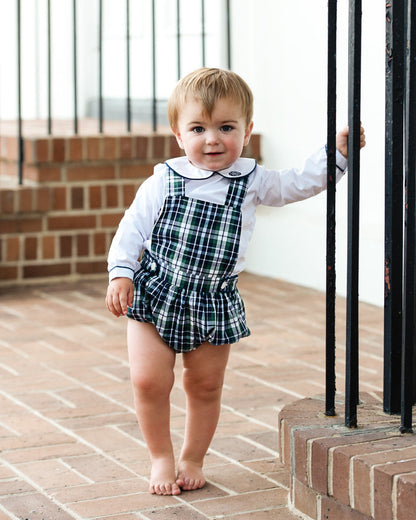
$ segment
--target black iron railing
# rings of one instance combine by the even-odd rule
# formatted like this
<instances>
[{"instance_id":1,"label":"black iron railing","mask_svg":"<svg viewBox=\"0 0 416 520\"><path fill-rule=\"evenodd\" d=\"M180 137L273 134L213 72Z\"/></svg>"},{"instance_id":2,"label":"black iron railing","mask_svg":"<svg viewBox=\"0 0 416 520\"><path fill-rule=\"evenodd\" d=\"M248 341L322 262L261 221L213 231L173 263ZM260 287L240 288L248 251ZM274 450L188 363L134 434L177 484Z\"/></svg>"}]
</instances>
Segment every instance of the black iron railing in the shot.
<instances>
[{"instance_id":1,"label":"black iron railing","mask_svg":"<svg viewBox=\"0 0 416 520\"><path fill-rule=\"evenodd\" d=\"M412 432L412 406L416 400L416 359L415 336L416 310L415 304L416 254L415 244L416 224L415 180L416 170L416 3L406 0L394 0L386 3L386 108L385 143L385 297L384 330L384 412L389 413L401 413L401 432ZM349 35L348 116L350 132L348 142L349 153L348 196L348 245L346 347L345 425L349 427L357 427L357 407L359 400L359 322L358 296L359 248L360 121L361 41L361 0L349 0ZM335 179L336 46L337 0L328 0L328 141L327 256L326 415L335 415Z\"/></svg>"},{"instance_id":2,"label":"black iron railing","mask_svg":"<svg viewBox=\"0 0 416 520\"><path fill-rule=\"evenodd\" d=\"M156 14L157 0L146 0L151 6L151 19L149 23L151 30L151 64L152 69L149 73L152 79L151 114L152 130L156 131L158 127L158 113L157 70L158 53L167 51L158 47L158 37L156 29ZM105 114L105 108L103 92L103 69L104 65L103 24L104 9L106 0L97 0L98 15L97 20L98 33L97 52L98 87L97 91L98 133L104 132ZM132 126L131 69L131 36L130 32L131 22L131 5L135 2L143 3L143 0L126 0L120 3L120 9L125 10L126 30L125 37L126 79L125 112L126 128L127 132L131 132ZM19 151L18 164L18 172L19 184L23 182L22 173L23 153L22 116L21 42L22 38L21 21L21 0L16 0L17 12L17 79L18 91L17 108ZM79 129L78 83L78 39L77 12L81 4L80 0L72 0L72 39L73 61L72 66L73 130L76 135ZM53 46L52 35L52 12L59 0L47 0L47 115L46 119L47 131L49 135L53 135L53 120L52 97L53 90L52 73L52 50ZM181 1L176 0L176 44L177 80L182 74L182 50ZM200 23L201 55L200 66L206 66L206 6L204 0L200 0L201 19ZM230 0L224 0L224 17L226 21L226 29L227 54L226 61L227 67L231 68L231 9Z\"/></svg>"}]
</instances>

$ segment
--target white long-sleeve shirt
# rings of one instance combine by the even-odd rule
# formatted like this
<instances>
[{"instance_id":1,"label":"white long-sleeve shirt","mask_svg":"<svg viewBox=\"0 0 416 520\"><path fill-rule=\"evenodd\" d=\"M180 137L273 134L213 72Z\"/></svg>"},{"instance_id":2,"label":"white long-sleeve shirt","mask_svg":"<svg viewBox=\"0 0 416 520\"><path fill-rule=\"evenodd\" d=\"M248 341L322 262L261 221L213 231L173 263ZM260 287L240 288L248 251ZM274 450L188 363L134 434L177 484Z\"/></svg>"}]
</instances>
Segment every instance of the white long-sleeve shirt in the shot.
<instances>
[{"instance_id":1,"label":"white long-sleeve shirt","mask_svg":"<svg viewBox=\"0 0 416 520\"><path fill-rule=\"evenodd\" d=\"M271 170L257 164L254 159L239 158L230 168L217 172L201 170L193 166L185 156L169 160L165 163L156 165L153 175L144 181L140 187L131 205L126 211L120 223L111 245L108 257L108 267L110 280L119 277L133 278L135 272L140 269L138 258L142 250L151 250L151 236L154 225L162 209L167 192L165 185L169 168L185 178L185 194L189 197L224 205L230 179L249 175L247 193L241 208L242 212L242 226L238 258L233 274L238 274L244 269L246 251L255 226L255 210L259 204L278 207L308 198L321 192L327 187L327 156L324 146L307 159L302 169ZM341 178L347 166L347 161L337 150L337 181Z\"/></svg>"}]
</instances>

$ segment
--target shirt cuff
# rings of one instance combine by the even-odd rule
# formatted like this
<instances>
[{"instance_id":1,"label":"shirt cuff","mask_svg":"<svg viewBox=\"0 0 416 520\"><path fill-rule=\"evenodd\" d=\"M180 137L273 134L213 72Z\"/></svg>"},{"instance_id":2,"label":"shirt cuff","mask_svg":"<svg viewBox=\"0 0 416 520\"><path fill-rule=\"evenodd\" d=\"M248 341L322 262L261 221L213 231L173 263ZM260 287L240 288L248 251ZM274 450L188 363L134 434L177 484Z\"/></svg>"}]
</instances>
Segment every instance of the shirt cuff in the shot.
<instances>
[{"instance_id":1,"label":"shirt cuff","mask_svg":"<svg viewBox=\"0 0 416 520\"><path fill-rule=\"evenodd\" d=\"M338 149L336 151L336 165L337 169L344 173L347 168L348 162L347 158L344 157Z\"/></svg>"},{"instance_id":2,"label":"shirt cuff","mask_svg":"<svg viewBox=\"0 0 416 520\"><path fill-rule=\"evenodd\" d=\"M128 278L132 280L133 280L134 272L130 267L116 266L110 270L109 273L109 281L113 280L113 279L121 277Z\"/></svg>"}]
</instances>

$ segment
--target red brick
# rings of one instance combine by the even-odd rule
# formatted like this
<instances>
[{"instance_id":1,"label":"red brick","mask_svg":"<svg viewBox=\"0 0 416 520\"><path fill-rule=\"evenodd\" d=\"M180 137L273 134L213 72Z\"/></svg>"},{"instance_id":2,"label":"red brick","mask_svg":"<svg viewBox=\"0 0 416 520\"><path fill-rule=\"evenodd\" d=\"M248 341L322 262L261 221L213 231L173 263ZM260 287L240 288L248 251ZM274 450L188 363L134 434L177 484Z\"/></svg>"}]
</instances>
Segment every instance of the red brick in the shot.
<instances>
[{"instance_id":1,"label":"red brick","mask_svg":"<svg viewBox=\"0 0 416 520\"><path fill-rule=\"evenodd\" d=\"M105 260L100 261L80 262L76 263L76 272L79 274L105 274L107 271L107 264Z\"/></svg>"},{"instance_id":2,"label":"red brick","mask_svg":"<svg viewBox=\"0 0 416 520\"><path fill-rule=\"evenodd\" d=\"M414 520L416 509L416 473L400 475L397 481L397 520Z\"/></svg>"},{"instance_id":3,"label":"red brick","mask_svg":"<svg viewBox=\"0 0 416 520\"><path fill-rule=\"evenodd\" d=\"M89 207L93 209L97 209L102 207L102 187L100 186L90 186L89 189Z\"/></svg>"},{"instance_id":4,"label":"red brick","mask_svg":"<svg viewBox=\"0 0 416 520\"><path fill-rule=\"evenodd\" d=\"M91 228L91 229L96 227L96 219L95 215L88 215L72 216L67 215L63 216L49 217L48 220L48 230L67 230L84 229Z\"/></svg>"},{"instance_id":5,"label":"red brick","mask_svg":"<svg viewBox=\"0 0 416 520\"><path fill-rule=\"evenodd\" d=\"M109 214L105 214L101 215L101 226L105 228L109 227L113 228L117 227L123 215L123 213L113 213Z\"/></svg>"},{"instance_id":6,"label":"red brick","mask_svg":"<svg viewBox=\"0 0 416 520\"><path fill-rule=\"evenodd\" d=\"M293 480L294 487L294 491L292 499L293 501L294 507L310 517L311 519L316 520L317 518L317 500L318 494L316 493L310 488L301 483L296 479Z\"/></svg>"},{"instance_id":7,"label":"red brick","mask_svg":"<svg viewBox=\"0 0 416 520\"><path fill-rule=\"evenodd\" d=\"M38 211L45 212L51 209L51 191L49 187L41 187L36 190L35 195L36 199L35 206L35 210Z\"/></svg>"},{"instance_id":8,"label":"red brick","mask_svg":"<svg viewBox=\"0 0 416 520\"><path fill-rule=\"evenodd\" d=\"M134 199L135 195L137 191L137 186L133 184L128 184L130 185L124 185L123 188L123 196L122 205L123 207L127 207L131 204Z\"/></svg>"},{"instance_id":9,"label":"red brick","mask_svg":"<svg viewBox=\"0 0 416 520\"><path fill-rule=\"evenodd\" d=\"M24 256L26 260L35 260L37 257L37 238L35 237L26 237L24 243Z\"/></svg>"},{"instance_id":10,"label":"red brick","mask_svg":"<svg viewBox=\"0 0 416 520\"><path fill-rule=\"evenodd\" d=\"M74 209L83 209L84 207L84 188L82 187L72 187L71 190L71 208Z\"/></svg>"},{"instance_id":11,"label":"red brick","mask_svg":"<svg viewBox=\"0 0 416 520\"><path fill-rule=\"evenodd\" d=\"M152 157L155 158L165 159L166 152L165 151L165 144L166 140L165 136L157 136L157 135L152 137Z\"/></svg>"},{"instance_id":12,"label":"red brick","mask_svg":"<svg viewBox=\"0 0 416 520\"><path fill-rule=\"evenodd\" d=\"M61 236L59 239L59 257L61 258L65 258L72 257L72 236L70 236L64 235L66 236Z\"/></svg>"},{"instance_id":13,"label":"red brick","mask_svg":"<svg viewBox=\"0 0 416 520\"><path fill-rule=\"evenodd\" d=\"M115 170L114 166L73 166L67 168L67 178L68 182L81 181L98 180L113 179L115 176Z\"/></svg>"},{"instance_id":14,"label":"red brick","mask_svg":"<svg viewBox=\"0 0 416 520\"><path fill-rule=\"evenodd\" d=\"M170 136L169 143L169 157L175 157L179 156L184 155L184 151L180 148L178 144L175 136Z\"/></svg>"},{"instance_id":15,"label":"red brick","mask_svg":"<svg viewBox=\"0 0 416 520\"><path fill-rule=\"evenodd\" d=\"M13 213L14 211L15 197L16 191L14 190L13 190L4 189L0 190L0 214Z\"/></svg>"},{"instance_id":16,"label":"red brick","mask_svg":"<svg viewBox=\"0 0 416 520\"><path fill-rule=\"evenodd\" d=\"M20 257L20 241L19 237L10 237L6 239L7 248L6 261L17 261Z\"/></svg>"},{"instance_id":17,"label":"red brick","mask_svg":"<svg viewBox=\"0 0 416 520\"><path fill-rule=\"evenodd\" d=\"M35 162L36 153L35 150L35 142L31 139L25 139L23 144L24 148L24 159L26 163L31 163Z\"/></svg>"},{"instance_id":18,"label":"red brick","mask_svg":"<svg viewBox=\"0 0 416 520\"><path fill-rule=\"evenodd\" d=\"M33 210L33 198L34 190L31 188L23 188L18 191L18 211L23 212L32 212Z\"/></svg>"},{"instance_id":19,"label":"red brick","mask_svg":"<svg viewBox=\"0 0 416 520\"><path fill-rule=\"evenodd\" d=\"M43 183L54 182L61 182L61 169L53 166L44 166L30 167L27 168L32 168L31 177L29 177L25 168L24 173L25 180L30 178L35 181Z\"/></svg>"},{"instance_id":20,"label":"red brick","mask_svg":"<svg viewBox=\"0 0 416 520\"><path fill-rule=\"evenodd\" d=\"M371 452L377 452L383 450L386 446L385 441L389 446L397 440L397 437L380 438L380 436L385 436L386 434L375 433L375 434L367 433L367 439L363 438L361 443L355 444L351 444L354 438L342 437L345 445L334 449L333 454L333 496L343 503L350 504L349 495L349 487L345 484L349 481L350 467L350 462L352 457L357 456Z\"/></svg>"},{"instance_id":21,"label":"red brick","mask_svg":"<svg viewBox=\"0 0 416 520\"><path fill-rule=\"evenodd\" d=\"M53 259L55 256L55 237L52 235L42 236L42 258L45 259Z\"/></svg>"},{"instance_id":22,"label":"red brick","mask_svg":"<svg viewBox=\"0 0 416 520\"><path fill-rule=\"evenodd\" d=\"M68 140L69 156L69 160L73 162L76 161L81 161L83 158L83 139L79 137L72 137Z\"/></svg>"},{"instance_id":23,"label":"red brick","mask_svg":"<svg viewBox=\"0 0 416 520\"><path fill-rule=\"evenodd\" d=\"M348 506L341 503L329 497L323 496L321 502L321 518L318 520L371 520L371 518L357 511L352 509Z\"/></svg>"},{"instance_id":24,"label":"red brick","mask_svg":"<svg viewBox=\"0 0 416 520\"><path fill-rule=\"evenodd\" d=\"M77 255L78 256L88 256L89 254L89 235L83 234L81 235L77 235L76 239Z\"/></svg>"},{"instance_id":25,"label":"red brick","mask_svg":"<svg viewBox=\"0 0 416 520\"><path fill-rule=\"evenodd\" d=\"M88 137L86 141L87 153L87 159L90 160L98 160L100 157L100 145L101 141L100 138L96 137Z\"/></svg>"},{"instance_id":26,"label":"red brick","mask_svg":"<svg viewBox=\"0 0 416 520\"><path fill-rule=\"evenodd\" d=\"M4 219L0 219L0 227L1 233L14 233L12 234L31 232L37 232L42 230L42 219L36 217L32 218L17 216L16 218Z\"/></svg>"},{"instance_id":27,"label":"red brick","mask_svg":"<svg viewBox=\"0 0 416 520\"><path fill-rule=\"evenodd\" d=\"M117 157L117 142L115 137L106 137L102 138L102 157L104 160L108 160L113 161L118 158Z\"/></svg>"},{"instance_id":28,"label":"red brick","mask_svg":"<svg viewBox=\"0 0 416 520\"><path fill-rule=\"evenodd\" d=\"M55 187L57 188L52 188L52 209L56 211L62 211L67 209L66 196L66 188L64 187Z\"/></svg>"},{"instance_id":29,"label":"red brick","mask_svg":"<svg viewBox=\"0 0 416 520\"><path fill-rule=\"evenodd\" d=\"M52 138L52 160L55 162L64 162L65 160L65 150L66 140L62 138Z\"/></svg>"},{"instance_id":30,"label":"red brick","mask_svg":"<svg viewBox=\"0 0 416 520\"><path fill-rule=\"evenodd\" d=\"M133 147L133 138L130 136L122 136L119 140L119 144L120 150L119 154L121 159L131 159L133 154L132 155Z\"/></svg>"},{"instance_id":31,"label":"red brick","mask_svg":"<svg viewBox=\"0 0 416 520\"><path fill-rule=\"evenodd\" d=\"M96 233L94 236L94 255L101 255L106 253L107 252L106 239L106 234L104 233Z\"/></svg>"},{"instance_id":32,"label":"red brick","mask_svg":"<svg viewBox=\"0 0 416 520\"><path fill-rule=\"evenodd\" d=\"M0 264L0 280L12 280L17 279L18 274L17 267L18 266L1 266Z\"/></svg>"},{"instance_id":33,"label":"red brick","mask_svg":"<svg viewBox=\"0 0 416 520\"><path fill-rule=\"evenodd\" d=\"M416 446L412 446L404 449L397 449L376 453L364 454L355 457L353 463L354 485L354 507L367 515L371 515L372 510L370 501L371 491L371 471L373 466L383 463L393 462L401 460L412 459L416 459ZM376 443L380 451L386 449L394 443L392 442L383 441L383 442ZM410 437L408 437L413 445L415 441Z\"/></svg>"},{"instance_id":34,"label":"red brick","mask_svg":"<svg viewBox=\"0 0 416 520\"><path fill-rule=\"evenodd\" d=\"M416 460L409 461L406 461L393 463L375 467L374 470L374 520L385 520L389 513L393 516L393 509L392 496L394 476L404 473L409 473L416 470Z\"/></svg>"},{"instance_id":35,"label":"red brick","mask_svg":"<svg viewBox=\"0 0 416 520\"><path fill-rule=\"evenodd\" d=\"M148 151L149 139L148 137L140 136L138 136L135 141L135 150L134 157L138 159L146 159L148 155Z\"/></svg>"},{"instance_id":36,"label":"red brick","mask_svg":"<svg viewBox=\"0 0 416 520\"><path fill-rule=\"evenodd\" d=\"M34 148L35 150L33 163L46 162L50 161L50 157L49 153L50 147L50 140L48 139L35 139L34 142Z\"/></svg>"},{"instance_id":37,"label":"red brick","mask_svg":"<svg viewBox=\"0 0 416 520\"><path fill-rule=\"evenodd\" d=\"M62 276L69 275L71 271L69 263L54 263L56 264L34 265L23 266L23 276L25 279L32 278L36 278L58 276Z\"/></svg>"},{"instance_id":38,"label":"red brick","mask_svg":"<svg viewBox=\"0 0 416 520\"><path fill-rule=\"evenodd\" d=\"M118 195L118 186L116 185L108 185L105 187L106 195L106 207L117 207L119 206Z\"/></svg>"},{"instance_id":39,"label":"red brick","mask_svg":"<svg viewBox=\"0 0 416 520\"><path fill-rule=\"evenodd\" d=\"M15 137L3 137L4 153L4 158L11 161L16 161L18 158L18 139Z\"/></svg>"},{"instance_id":40,"label":"red brick","mask_svg":"<svg viewBox=\"0 0 416 520\"><path fill-rule=\"evenodd\" d=\"M131 178L138 179L152 175L155 164L153 163L149 164L122 164L120 168L120 178Z\"/></svg>"}]
</instances>

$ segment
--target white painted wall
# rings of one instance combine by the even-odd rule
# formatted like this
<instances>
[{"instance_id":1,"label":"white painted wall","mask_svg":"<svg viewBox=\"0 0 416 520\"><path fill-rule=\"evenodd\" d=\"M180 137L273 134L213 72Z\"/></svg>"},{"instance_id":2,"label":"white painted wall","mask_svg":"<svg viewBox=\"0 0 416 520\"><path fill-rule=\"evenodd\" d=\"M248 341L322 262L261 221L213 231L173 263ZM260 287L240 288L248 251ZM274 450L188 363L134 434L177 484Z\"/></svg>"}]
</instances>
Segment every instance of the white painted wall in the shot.
<instances>
[{"instance_id":1,"label":"white painted wall","mask_svg":"<svg viewBox=\"0 0 416 520\"><path fill-rule=\"evenodd\" d=\"M262 148L263 162L268 168L278 168L301 164L306 156L326 141L326 88L327 0L308 1L240 0L234 3L235 20L233 35L233 68L245 78L252 87L255 98L254 129L262 134ZM366 130L367 144L361 155L360 299L383 306L384 224L384 50L385 13L384 6L376 2L363 2L362 110L362 120ZM314 198L279 209L259 208L257 215L257 225L248 254L247 270L279 278L325 291L326 221L326 193ZM338 128L343 127L347 122L348 1L340 0L338 4ZM347 178L337 185L337 292L344 295L346 290L347 222Z\"/></svg>"},{"instance_id":2,"label":"white painted wall","mask_svg":"<svg viewBox=\"0 0 416 520\"><path fill-rule=\"evenodd\" d=\"M324 143L326 138L326 60L327 0L233 0L232 5L232 67L251 84L255 98L254 129L262 134L263 163L271 169L301 164L306 156ZM362 118L367 134L367 146L362 153L361 210L361 243L360 298L365 301L383 305L384 157L384 6L377 2L363 2ZM279 209L259 208L257 226L248 255L247 270L323 290L325 286L325 225L326 195L322 194L316 198ZM22 0L22 21L25 38L22 45L23 118L46 118L46 0ZM53 118L68 118L72 117L72 52L70 46L72 21L71 0L53 0L52 66L54 87L52 105ZM104 0L104 96L124 98L126 91L124 47L125 24L124 1ZM78 0L79 80L79 109L81 118L88 99L97 95L97 0ZM15 1L0 0L0 46L5 52L0 53L0 119L16 118L15 29ZM150 54L150 1L131 0L132 72L132 97L149 97L151 93ZM167 97L176 80L176 3L172 0L157 0L158 62L158 96ZM200 21L199 0L182 0L183 46L188 52L182 63L183 75L200 65L199 25ZM206 7L208 66L225 66L223 0L207 0ZM348 0L339 0L338 95L338 128L347 123L347 36ZM346 208L347 178L337 185L337 291L346 294Z\"/></svg>"}]
</instances>

